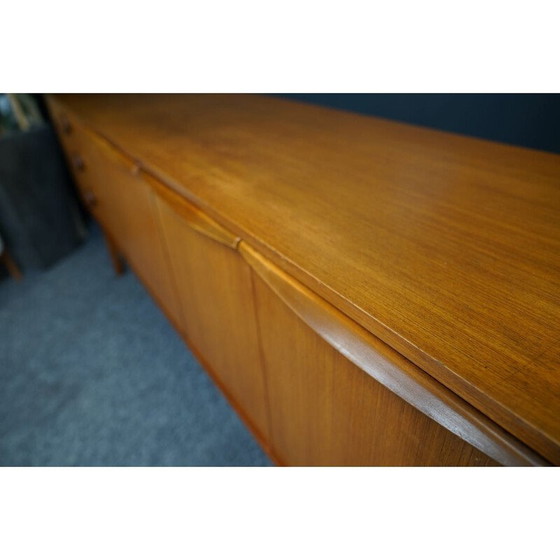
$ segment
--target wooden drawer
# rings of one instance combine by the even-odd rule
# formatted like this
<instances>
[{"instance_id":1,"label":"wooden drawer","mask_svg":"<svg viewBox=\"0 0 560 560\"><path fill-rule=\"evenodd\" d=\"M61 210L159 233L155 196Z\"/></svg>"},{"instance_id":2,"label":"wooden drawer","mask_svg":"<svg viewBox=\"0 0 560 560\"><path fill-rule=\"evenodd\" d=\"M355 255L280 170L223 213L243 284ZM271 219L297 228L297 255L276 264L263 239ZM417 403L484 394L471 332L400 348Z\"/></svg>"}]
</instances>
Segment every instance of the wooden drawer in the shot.
<instances>
[{"instance_id":1,"label":"wooden drawer","mask_svg":"<svg viewBox=\"0 0 560 560\"><path fill-rule=\"evenodd\" d=\"M183 311L183 330L190 345L236 407L249 422L261 442L267 442L269 433L267 416L265 382L262 371L253 295L252 277L250 268L236 250L239 239L224 229L191 204L168 189L156 185L162 225Z\"/></svg>"},{"instance_id":2,"label":"wooden drawer","mask_svg":"<svg viewBox=\"0 0 560 560\"><path fill-rule=\"evenodd\" d=\"M49 104L53 124L72 172L79 171L81 166L77 164L77 156L81 149L83 138L86 133L84 126L74 116L64 109L58 106L55 102L51 101Z\"/></svg>"},{"instance_id":3,"label":"wooden drawer","mask_svg":"<svg viewBox=\"0 0 560 560\"><path fill-rule=\"evenodd\" d=\"M86 132L83 126L72 116L53 102L50 103L53 123L58 135L68 166L83 202L92 212L97 198L93 190L93 185L88 183L86 175L84 174L85 166L83 155L83 148Z\"/></svg>"},{"instance_id":4,"label":"wooden drawer","mask_svg":"<svg viewBox=\"0 0 560 560\"><path fill-rule=\"evenodd\" d=\"M174 323L179 324L179 305L166 256L152 188L141 178L139 168L132 160L121 153L100 137L88 130L75 119L55 106L53 112L53 118L68 161L83 200L105 232L123 255Z\"/></svg>"},{"instance_id":5,"label":"wooden drawer","mask_svg":"<svg viewBox=\"0 0 560 560\"><path fill-rule=\"evenodd\" d=\"M60 106L51 98L47 98L48 103L53 124L58 134L60 140L64 147L71 145L72 141L77 137L78 131L77 122L75 118L69 114L67 110Z\"/></svg>"}]
</instances>

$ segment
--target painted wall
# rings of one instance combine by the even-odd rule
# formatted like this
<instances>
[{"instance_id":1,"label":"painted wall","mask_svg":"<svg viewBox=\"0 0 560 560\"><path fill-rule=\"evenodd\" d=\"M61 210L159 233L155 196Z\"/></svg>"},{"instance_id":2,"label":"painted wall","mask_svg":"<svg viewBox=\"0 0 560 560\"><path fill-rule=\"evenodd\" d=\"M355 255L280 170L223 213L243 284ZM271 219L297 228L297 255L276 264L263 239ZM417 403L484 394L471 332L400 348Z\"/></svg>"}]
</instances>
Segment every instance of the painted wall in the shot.
<instances>
[{"instance_id":1,"label":"painted wall","mask_svg":"<svg viewBox=\"0 0 560 560\"><path fill-rule=\"evenodd\" d=\"M560 94L283 94L279 96L368 115L372 115L399 121L525 147L560 153Z\"/></svg>"}]
</instances>

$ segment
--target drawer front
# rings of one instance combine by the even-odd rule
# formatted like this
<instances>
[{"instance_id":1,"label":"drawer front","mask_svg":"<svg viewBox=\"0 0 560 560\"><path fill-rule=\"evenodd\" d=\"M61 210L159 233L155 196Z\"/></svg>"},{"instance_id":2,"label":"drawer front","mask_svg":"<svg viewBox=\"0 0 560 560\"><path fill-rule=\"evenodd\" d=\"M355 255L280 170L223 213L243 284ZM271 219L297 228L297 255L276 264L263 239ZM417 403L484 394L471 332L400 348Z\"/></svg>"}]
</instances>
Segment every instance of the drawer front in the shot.
<instances>
[{"instance_id":1,"label":"drawer front","mask_svg":"<svg viewBox=\"0 0 560 560\"><path fill-rule=\"evenodd\" d=\"M51 104L51 113L70 168L84 202L105 231L124 255L129 263L175 324L180 320L179 304L165 252L153 191L149 184L142 179L138 168L132 160L123 155L98 136L86 129L75 119L55 104Z\"/></svg>"},{"instance_id":2,"label":"drawer front","mask_svg":"<svg viewBox=\"0 0 560 560\"><path fill-rule=\"evenodd\" d=\"M122 246L124 230L118 217L120 193L112 187L115 180L120 181L115 176L113 167L120 167L126 171L128 167L132 167L132 162L118 155L94 134L90 132L71 114L54 102L50 103L51 115L69 167L82 199L88 209L117 242Z\"/></svg>"},{"instance_id":3,"label":"drawer front","mask_svg":"<svg viewBox=\"0 0 560 560\"><path fill-rule=\"evenodd\" d=\"M183 330L189 342L237 408L247 418L261 441L268 441L268 426L265 387L259 351L255 311L253 303L251 270L235 249L238 240L180 197L166 189L160 191L158 198L162 225L183 310Z\"/></svg>"},{"instance_id":4,"label":"drawer front","mask_svg":"<svg viewBox=\"0 0 560 560\"><path fill-rule=\"evenodd\" d=\"M86 136L86 131L77 120L54 102L50 101L49 106L53 123L63 150L68 166L83 202L90 211L94 210L95 205L97 198L93 190L93 185L90 185L84 172L85 168L85 163L83 155L83 147Z\"/></svg>"},{"instance_id":5,"label":"drawer front","mask_svg":"<svg viewBox=\"0 0 560 560\"><path fill-rule=\"evenodd\" d=\"M61 142L65 148L70 145L79 133L76 119L72 116L62 107L55 101L51 98L47 98L47 102L52 120Z\"/></svg>"}]
</instances>

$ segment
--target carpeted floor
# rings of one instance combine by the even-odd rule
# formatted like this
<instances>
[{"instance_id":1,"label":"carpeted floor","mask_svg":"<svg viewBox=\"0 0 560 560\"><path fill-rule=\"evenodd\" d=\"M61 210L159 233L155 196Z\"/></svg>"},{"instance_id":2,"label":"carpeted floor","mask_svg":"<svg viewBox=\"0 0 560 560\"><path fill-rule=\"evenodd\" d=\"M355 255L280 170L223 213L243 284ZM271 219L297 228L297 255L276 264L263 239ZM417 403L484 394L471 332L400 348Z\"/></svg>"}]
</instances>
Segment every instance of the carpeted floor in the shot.
<instances>
[{"instance_id":1,"label":"carpeted floor","mask_svg":"<svg viewBox=\"0 0 560 560\"><path fill-rule=\"evenodd\" d=\"M0 465L78 465L89 466L224 465L267 466L270 462L251 435L195 360L133 274L129 272L118 278L113 274L99 231L94 230L89 240L72 255L46 272L28 274L19 285L10 279L0 281Z\"/></svg>"}]
</instances>

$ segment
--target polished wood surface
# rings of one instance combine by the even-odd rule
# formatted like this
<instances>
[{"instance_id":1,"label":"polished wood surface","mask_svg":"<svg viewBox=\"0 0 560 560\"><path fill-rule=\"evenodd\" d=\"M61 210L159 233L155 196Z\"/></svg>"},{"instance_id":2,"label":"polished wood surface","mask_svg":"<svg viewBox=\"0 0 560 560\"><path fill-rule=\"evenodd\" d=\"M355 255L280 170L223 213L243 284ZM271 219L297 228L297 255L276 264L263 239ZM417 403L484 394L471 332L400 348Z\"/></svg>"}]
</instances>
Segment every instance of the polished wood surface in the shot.
<instances>
[{"instance_id":1,"label":"polished wood surface","mask_svg":"<svg viewBox=\"0 0 560 560\"><path fill-rule=\"evenodd\" d=\"M301 104L256 96L116 96L57 96L51 103L55 120L63 115L75 116L148 173L194 203L233 235L253 245L258 251L525 444L552 462L560 463L560 354L558 348L560 297L558 282L560 267L560 157Z\"/></svg>"},{"instance_id":2,"label":"polished wood surface","mask_svg":"<svg viewBox=\"0 0 560 560\"><path fill-rule=\"evenodd\" d=\"M182 307L182 328L188 338L233 397L241 406L263 439L268 440L268 425L265 382L262 368L252 290L251 271L239 254L230 246L226 232L220 236L215 234L215 228L209 227L202 230L199 223L208 223L195 208L172 193L166 194L163 188L158 188L158 203L163 231Z\"/></svg>"},{"instance_id":3,"label":"polished wood surface","mask_svg":"<svg viewBox=\"0 0 560 560\"><path fill-rule=\"evenodd\" d=\"M314 398L302 397L299 387L290 381L290 375L313 379L309 383L308 391L313 391L313 385L324 375L338 375L339 370L358 370L367 374L396 396L408 403L441 426L457 435L501 464L508 465L540 465L547 464L540 457L501 429L442 385L269 261L242 241L239 248L242 255L262 281L256 292L256 301L266 366L266 376L270 385L270 400L276 402L281 391L276 390L275 383L280 383L286 394L285 408L279 412L284 415L291 399L311 402ZM333 353L316 339L322 339L357 368L337 358L337 365L330 374L320 371L324 355ZM412 460L408 446L392 448L392 461L401 461L403 465ZM309 368L298 367L297 362L288 364L282 354L295 357L298 347ZM270 310L278 305L270 303L273 293L292 313L283 312L284 318L276 319L276 314L282 316L282 312ZM364 406L375 410L377 398L363 398ZM398 425L400 421L397 413L387 415L385 422ZM329 410L337 409L336 392L332 392ZM372 451L380 461L379 446L375 445ZM369 433L372 428L365 425L357 429ZM315 374L309 373L315 359L317 364ZM285 422L272 420L272 426L282 426ZM342 381L339 390L344 391L345 384L351 381ZM307 334L293 334L302 331L312 331ZM296 325L303 322L309 329ZM275 403L271 403L271 410L275 409ZM345 453L354 448L349 445ZM270 290L262 288L263 282ZM383 417L380 412L378 422ZM336 429L337 423L330 428Z\"/></svg>"},{"instance_id":4,"label":"polished wood surface","mask_svg":"<svg viewBox=\"0 0 560 560\"><path fill-rule=\"evenodd\" d=\"M260 278L255 278L255 291L266 372L270 394L271 444L276 454L287 464L298 466L312 465L319 466L399 466L408 465L433 466L496 465L497 463L417 410L369 376L335 349L327 344L294 313Z\"/></svg>"},{"instance_id":5,"label":"polished wood surface","mask_svg":"<svg viewBox=\"0 0 560 560\"><path fill-rule=\"evenodd\" d=\"M103 230L112 264L118 275L123 272L122 255L126 258L152 290L156 290L159 297L171 314L178 315L179 303L168 272L156 214L152 188L140 177L139 168L134 161L115 150L103 139L89 131L77 120L64 113L55 113L55 123L58 122L59 137L62 141L70 168L84 203L98 220Z\"/></svg>"},{"instance_id":6,"label":"polished wood surface","mask_svg":"<svg viewBox=\"0 0 560 560\"><path fill-rule=\"evenodd\" d=\"M133 161L123 156L110 147L107 143L90 133L85 133L80 144L80 155L84 162L82 170L78 172L78 177L92 189L96 196L96 204L91 210L110 233L112 239L119 249L139 273L142 278L158 295L170 312L177 315L181 312L177 294L170 275L158 222L153 191L149 184L140 177L139 170Z\"/></svg>"}]
</instances>

